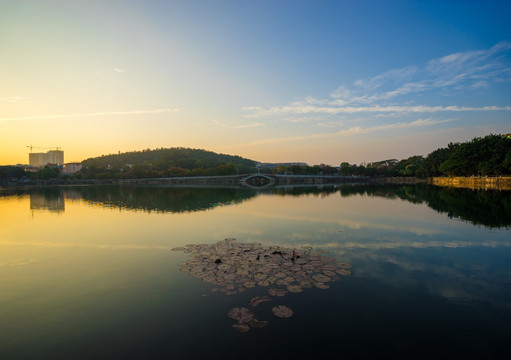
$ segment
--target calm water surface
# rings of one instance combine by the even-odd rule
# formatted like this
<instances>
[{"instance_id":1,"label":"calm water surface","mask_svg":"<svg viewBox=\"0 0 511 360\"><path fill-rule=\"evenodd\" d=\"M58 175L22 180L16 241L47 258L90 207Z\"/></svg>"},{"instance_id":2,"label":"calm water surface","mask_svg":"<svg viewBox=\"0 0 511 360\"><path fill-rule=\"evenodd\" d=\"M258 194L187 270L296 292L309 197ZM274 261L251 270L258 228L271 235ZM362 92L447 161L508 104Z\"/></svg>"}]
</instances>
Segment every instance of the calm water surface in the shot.
<instances>
[{"instance_id":1,"label":"calm water surface","mask_svg":"<svg viewBox=\"0 0 511 360\"><path fill-rule=\"evenodd\" d=\"M511 193L428 187L326 186L322 188L277 189L260 192L243 189L199 189L108 187L84 187L8 192L0 192L0 359L117 359L288 358L299 355L320 358L332 357L364 358L390 356L394 358L511 358L509 343L511 336ZM260 243L262 248L305 251L318 257L351 264L352 276L337 275L338 281L329 281L329 289L307 288L252 307L248 303L253 297L268 295L268 286L243 287L228 295L206 279L182 269L193 253L170 250L177 247L213 244L234 237L239 245ZM233 307L248 307L260 321L269 321L267 326L240 333L231 326L237 322L226 315ZM294 311L292 318L278 318L272 312L272 307L283 304Z\"/></svg>"}]
</instances>

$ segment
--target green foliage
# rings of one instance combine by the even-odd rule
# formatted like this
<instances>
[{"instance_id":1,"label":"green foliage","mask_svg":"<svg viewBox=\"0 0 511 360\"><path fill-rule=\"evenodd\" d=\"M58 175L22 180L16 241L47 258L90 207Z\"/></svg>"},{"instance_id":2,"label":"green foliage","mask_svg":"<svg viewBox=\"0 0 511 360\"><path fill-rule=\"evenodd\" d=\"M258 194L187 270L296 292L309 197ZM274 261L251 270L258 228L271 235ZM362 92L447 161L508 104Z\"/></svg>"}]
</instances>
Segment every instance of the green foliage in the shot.
<instances>
[{"instance_id":1,"label":"green foliage","mask_svg":"<svg viewBox=\"0 0 511 360\"><path fill-rule=\"evenodd\" d=\"M293 165L287 166L282 164L272 168L263 168L259 171L263 173L274 174L301 175L338 175L338 170L328 165L323 164L311 166L297 165Z\"/></svg>"},{"instance_id":2,"label":"green foliage","mask_svg":"<svg viewBox=\"0 0 511 360\"><path fill-rule=\"evenodd\" d=\"M56 167L45 166L45 167L37 172L33 173L32 176L33 177L37 179L47 180L52 179L56 179L60 177L60 169Z\"/></svg>"},{"instance_id":3,"label":"green foliage","mask_svg":"<svg viewBox=\"0 0 511 360\"><path fill-rule=\"evenodd\" d=\"M340 174L345 176L354 175L379 176L413 176L420 177L451 176L495 176L511 174L511 137L491 134L482 138L476 138L464 143L449 143L447 147L438 149L430 153L427 157L415 156L399 161L393 159L371 163L366 166L351 165L345 162L340 164Z\"/></svg>"},{"instance_id":4,"label":"green foliage","mask_svg":"<svg viewBox=\"0 0 511 360\"><path fill-rule=\"evenodd\" d=\"M149 149L118 154L105 155L100 157L87 159L82 162L83 169L74 176L81 177L102 179L171 177L194 176L208 176L231 175L256 172L255 161L237 156L219 154L205 150L185 148L162 148L153 150Z\"/></svg>"},{"instance_id":5,"label":"green foliage","mask_svg":"<svg viewBox=\"0 0 511 360\"><path fill-rule=\"evenodd\" d=\"M14 166L0 166L0 179L6 179L4 180L15 179L20 179L26 176L27 175L25 171L22 167Z\"/></svg>"}]
</instances>

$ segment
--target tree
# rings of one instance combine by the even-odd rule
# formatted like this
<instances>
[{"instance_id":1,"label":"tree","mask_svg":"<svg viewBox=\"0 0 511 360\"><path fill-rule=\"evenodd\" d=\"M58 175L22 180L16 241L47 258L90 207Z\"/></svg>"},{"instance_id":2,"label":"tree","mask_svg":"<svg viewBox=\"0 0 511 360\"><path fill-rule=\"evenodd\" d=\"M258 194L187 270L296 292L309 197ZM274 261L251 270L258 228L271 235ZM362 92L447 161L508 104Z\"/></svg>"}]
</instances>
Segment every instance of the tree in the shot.
<instances>
[{"instance_id":1,"label":"tree","mask_svg":"<svg viewBox=\"0 0 511 360\"><path fill-rule=\"evenodd\" d=\"M339 173L343 176L349 176L353 174L351 165L347 162L342 162L340 165Z\"/></svg>"}]
</instances>

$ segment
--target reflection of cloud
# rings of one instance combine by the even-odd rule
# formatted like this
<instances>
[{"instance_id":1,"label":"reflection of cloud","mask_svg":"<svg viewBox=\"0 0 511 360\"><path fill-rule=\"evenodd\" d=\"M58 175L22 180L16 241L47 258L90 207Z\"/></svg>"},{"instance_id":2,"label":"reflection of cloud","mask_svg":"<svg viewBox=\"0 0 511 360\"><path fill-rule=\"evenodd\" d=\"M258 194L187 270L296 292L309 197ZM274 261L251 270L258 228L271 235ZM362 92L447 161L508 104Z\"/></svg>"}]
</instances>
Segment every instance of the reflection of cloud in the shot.
<instances>
[{"instance_id":1,"label":"reflection of cloud","mask_svg":"<svg viewBox=\"0 0 511 360\"><path fill-rule=\"evenodd\" d=\"M27 259L13 259L8 261L2 262L0 262L0 267L20 266L28 265L28 264L36 262L31 258Z\"/></svg>"},{"instance_id":2,"label":"reflection of cloud","mask_svg":"<svg viewBox=\"0 0 511 360\"><path fill-rule=\"evenodd\" d=\"M432 241L424 242L410 241L396 242L395 240L391 242L359 243L351 242L339 244L339 247L352 249L356 248L371 249L377 250L378 249L391 249L404 247L415 248L427 248L434 247L457 248L477 246L486 247L511 247L511 242L493 241L482 241L478 239L472 242L466 241Z\"/></svg>"},{"instance_id":3,"label":"reflection of cloud","mask_svg":"<svg viewBox=\"0 0 511 360\"><path fill-rule=\"evenodd\" d=\"M376 279L397 288L414 289L420 289L436 297L441 297L451 301L483 301L491 304L497 308L510 309L511 303L500 301L491 294L500 291L504 285L500 282L488 281L489 278L493 278L495 269L493 265L468 262L458 257L453 262L449 255L442 251L436 253L434 262L415 255L424 253L422 251L412 252L401 251L392 253L377 251L351 252L352 257L363 261L367 266L357 266L356 276ZM499 269L502 273L501 278L509 278L509 269ZM399 270L392 269L390 275L388 263L400 268Z\"/></svg>"},{"instance_id":4,"label":"reflection of cloud","mask_svg":"<svg viewBox=\"0 0 511 360\"><path fill-rule=\"evenodd\" d=\"M334 219L323 217L316 217L305 215L304 216L296 215L284 214L280 212L273 212L245 211L244 213L255 217L286 220L291 220L300 223L309 223L332 224L346 227L351 229L358 230L362 228L370 228L395 231L400 232L408 232L417 235L430 235L444 233L446 233L437 229L417 227L404 227L403 225L397 226L387 224L370 222L371 221L358 221L347 219Z\"/></svg>"},{"instance_id":5,"label":"reflection of cloud","mask_svg":"<svg viewBox=\"0 0 511 360\"><path fill-rule=\"evenodd\" d=\"M169 250L169 247L161 246L135 245L131 244L110 245L104 244L73 243L63 242L31 242L9 241L0 241L0 246L31 246L47 248L91 248L100 249L123 250Z\"/></svg>"}]
</instances>

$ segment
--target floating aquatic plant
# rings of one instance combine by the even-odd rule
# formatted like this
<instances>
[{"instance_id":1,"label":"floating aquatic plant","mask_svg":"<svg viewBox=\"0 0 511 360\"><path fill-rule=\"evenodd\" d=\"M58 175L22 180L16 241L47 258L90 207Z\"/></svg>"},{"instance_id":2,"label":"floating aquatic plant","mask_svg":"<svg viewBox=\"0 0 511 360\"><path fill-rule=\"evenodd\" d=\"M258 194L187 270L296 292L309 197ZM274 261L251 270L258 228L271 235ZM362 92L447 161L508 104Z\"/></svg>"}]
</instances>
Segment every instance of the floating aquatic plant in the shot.
<instances>
[{"instance_id":1,"label":"floating aquatic plant","mask_svg":"<svg viewBox=\"0 0 511 360\"><path fill-rule=\"evenodd\" d=\"M302 287L298 285L288 285L287 288L288 291L294 293L299 293L303 291Z\"/></svg>"},{"instance_id":2,"label":"floating aquatic plant","mask_svg":"<svg viewBox=\"0 0 511 360\"><path fill-rule=\"evenodd\" d=\"M247 323L250 327L255 328L261 328L267 325L268 325L268 321L260 321L254 318Z\"/></svg>"},{"instance_id":3,"label":"floating aquatic plant","mask_svg":"<svg viewBox=\"0 0 511 360\"><path fill-rule=\"evenodd\" d=\"M249 321L253 319L253 314L248 308L242 307L237 307L230 309L228 313L228 316L238 321L238 323L244 323Z\"/></svg>"},{"instance_id":4,"label":"floating aquatic plant","mask_svg":"<svg viewBox=\"0 0 511 360\"><path fill-rule=\"evenodd\" d=\"M277 296L281 297L286 295L288 292L287 290L279 288L270 288L269 290L268 288L268 293L273 296Z\"/></svg>"},{"instance_id":5,"label":"floating aquatic plant","mask_svg":"<svg viewBox=\"0 0 511 360\"><path fill-rule=\"evenodd\" d=\"M184 263L179 264L180 269L213 285L212 292L220 291L227 295L233 295L248 289L260 286L267 287L270 296L281 297L289 293L301 293L303 289L315 287L321 289L326 289L330 288L329 282L339 281L338 275L351 275L351 264L336 261L333 257L325 256L326 251L322 250L313 251L312 247L308 246L292 249L278 246L264 246L259 243L237 243L234 238L228 238L213 244L189 244L184 247L174 247L172 251L183 251L189 255L189 260ZM247 307L236 307L228 310L228 316L237 321L233 326L238 332L246 332L253 328L265 327L269 322L256 320L253 314ZM293 315L293 310L283 305L279 305L272 308L272 312L279 317L286 318ZM250 300L249 305L255 307L264 302L272 300L269 296L257 296Z\"/></svg>"},{"instance_id":6,"label":"floating aquatic plant","mask_svg":"<svg viewBox=\"0 0 511 360\"><path fill-rule=\"evenodd\" d=\"M286 306L282 305L278 305L278 306L272 308L272 312L273 312L275 316L282 318L288 318L292 316L294 312L293 311L292 309Z\"/></svg>"},{"instance_id":7,"label":"floating aquatic plant","mask_svg":"<svg viewBox=\"0 0 511 360\"><path fill-rule=\"evenodd\" d=\"M249 331L250 329L250 328L247 324L243 323L237 323L233 325L232 326L239 332L244 333Z\"/></svg>"},{"instance_id":8,"label":"floating aquatic plant","mask_svg":"<svg viewBox=\"0 0 511 360\"><path fill-rule=\"evenodd\" d=\"M267 296L263 296L261 297L255 297L250 300L249 304L254 307L258 306L259 305L264 302L271 301L271 298Z\"/></svg>"},{"instance_id":9,"label":"floating aquatic plant","mask_svg":"<svg viewBox=\"0 0 511 360\"><path fill-rule=\"evenodd\" d=\"M314 285L316 288L322 289L326 289L330 288L330 285L326 284L322 282L318 282L314 283Z\"/></svg>"}]
</instances>

